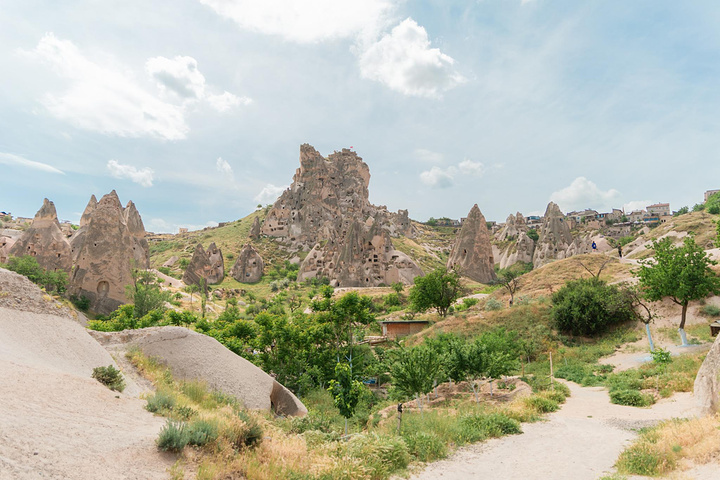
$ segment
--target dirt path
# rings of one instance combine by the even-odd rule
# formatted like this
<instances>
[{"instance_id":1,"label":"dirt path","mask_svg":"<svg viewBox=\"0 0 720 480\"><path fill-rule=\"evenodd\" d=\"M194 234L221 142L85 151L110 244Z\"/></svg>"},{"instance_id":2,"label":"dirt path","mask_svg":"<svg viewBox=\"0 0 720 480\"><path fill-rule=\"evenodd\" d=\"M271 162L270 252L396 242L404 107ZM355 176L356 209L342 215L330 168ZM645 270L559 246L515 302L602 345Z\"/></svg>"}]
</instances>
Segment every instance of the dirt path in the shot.
<instances>
[{"instance_id":1,"label":"dirt path","mask_svg":"<svg viewBox=\"0 0 720 480\"><path fill-rule=\"evenodd\" d=\"M458 480L490 478L508 480L554 479L559 480L594 480L610 471L618 456L630 440L635 437L634 429L652 424L659 420L695 415L695 408L691 394L677 394L670 399L661 400L651 408L643 409L610 404L606 390L600 387L584 388L570 382L564 382L570 387L572 395L560 411L550 414L545 421L523 425L524 434L490 440L485 443L463 448L447 459L430 465L423 471L411 478L415 480Z\"/></svg>"}]
</instances>

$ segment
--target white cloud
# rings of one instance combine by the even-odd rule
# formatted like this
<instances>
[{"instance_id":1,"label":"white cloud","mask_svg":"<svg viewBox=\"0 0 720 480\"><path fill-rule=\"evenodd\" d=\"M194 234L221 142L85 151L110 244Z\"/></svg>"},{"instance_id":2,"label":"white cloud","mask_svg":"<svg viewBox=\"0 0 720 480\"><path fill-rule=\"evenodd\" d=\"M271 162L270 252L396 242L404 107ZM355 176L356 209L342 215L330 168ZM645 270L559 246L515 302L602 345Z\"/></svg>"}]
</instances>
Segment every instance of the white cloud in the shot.
<instances>
[{"instance_id":1,"label":"white cloud","mask_svg":"<svg viewBox=\"0 0 720 480\"><path fill-rule=\"evenodd\" d=\"M263 205L274 203L279 196L289 187L287 186L276 186L272 184L267 184L254 198L254 200Z\"/></svg>"},{"instance_id":2,"label":"white cloud","mask_svg":"<svg viewBox=\"0 0 720 480\"><path fill-rule=\"evenodd\" d=\"M596 184L584 177L577 177L570 185L562 189L551 194L550 200L558 204L561 210L566 211L573 211L588 208L608 211L620 204L620 192L615 189L610 189L606 191L602 191Z\"/></svg>"},{"instance_id":3,"label":"white cloud","mask_svg":"<svg viewBox=\"0 0 720 480\"><path fill-rule=\"evenodd\" d=\"M220 157L219 157L216 162L216 167L219 172L229 176L231 177L233 176L233 172L232 168L227 161L226 161Z\"/></svg>"},{"instance_id":4,"label":"white cloud","mask_svg":"<svg viewBox=\"0 0 720 480\"><path fill-rule=\"evenodd\" d=\"M233 108L241 105L246 106L252 103L252 99L244 96L240 97L226 91L222 94L216 95L207 95L207 101L212 107L219 112L225 112Z\"/></svg>"},{"instance_id":5,"label":"white cloud","mask_svg":"<svg viewBox=\"0 0 720 480\"><path fill-rule=\"evenodd\" d=\"M443 162L444 158L443 154L426 149L419 148L414 151L416 157L421 161L427 163L435 163L435 164Z\"/></svg>"},{"instance_id":6,"label":"white cloud","mask_svg":"<svg viewBox=\"0 0 720 480\"><path fill-rule=\"evenodd\" d=\"M177 56L172 59L160 56L149 58L146 62L145 67L146 71L156 82L161 91L174 95L184 100L198 100L204 97L205 93L205 78L198 69L197 62L193 57L185 56Z\"/></svg>"},{"instance_id":7,"label":"white cloud","mask_svg":"<svg viewBox=\"0 0 720 480\"><path fill-rule=\"evenodd\" d=\"M41 102L51 114L80 128L123 137L151 136L170 140L183 139L188 131L182 107L162 101L139 86L131 75L123 71L101 65L85 57L72 42L55 37L53 33L47 33L41 39L36 48L28 52L20 52L28 57L49 64L57 75L67 80L67 89L59 94L48 93Z\"/></svg>"},{"instance_id":8,"label":"white cloud","mask_svg":"<svg viewBox=\"0 0 720 480\"><path fill-rule=\"evenodd\" d=\"M113 177L121 179L129 179L134 182L139 184L144 187L149 187L153 185L153 178L154 172L151 168L147 167L140 169L130 165L125 165L121 164L115 160L108 160L107 167Z\"/></svg>"},{"instance_id":9,"label":"white cloud","mask_svg":"<svg viewBox=\"0 0 720 480\"><path fill-rule=\"evenodd\" d=\"M631 201L624 204L623 208L626 213L629 213L636 210L645 210L648 205L652 205L654 202L647 200L642 200L638 201Z\"/></svg>"},{"instance_id":10,"label":"white cloud","mask_svg":"<svg viewBox=\"0 0 720 480\"><path fill-rule=\"evenodd\" d=\"M260 33L279 36L287 40L302 43L313 43L322 41L346 38L353 38L363 35L372 35L381 29L390 13L394 10L393 0L274 0L200 0L201 3L210 7L217 13L236 22L241 28Z\"/></svg>"},{"instance_id":11,"label":"white cloud","mask_svg":"<svg viewBox=\"0 0 720 480\"><path fill-rule=\"evenodd\" d=\"M64 172L52 166L47 164L26 159L24 157L12 154L0 152L0 164L11 165L16 165L36 170L44 171L46 172L64 174Z\"/></svg>"},{"instance_id":12,"label":"white cloud","mask_svg":"<svg viewBox=\"0 0 720 480\"><path fill-rule=\"evenodd\" d=\"M411 18L407 18L379 40L368 47L361 53L359 60L361 73L363 77L383 83L390 88L406 95L432 97L437 97L443 92L463 83L466 79L453 68L454 60L436 48L430 48L430 42L425 28L419 25Z\"/></svg>"},{"instance_id":13,"label":"white cloud","mask_svg":"<svg viewBox=\"0 0 720 480\"><path fill-rule=\"evenodd\" d=\"M469 159L465 159L458 164L450 166L444 169L434 165L430 170L424 171L420 174L421 182L429 186L437 188L447 188L453 185L455 177L459 174L464 177L481 177L485 172L485 166L480 162L476 162Z\"/></svg>"},{"instance_id":14,"label":"white cloud","mask_svg":"<svg viewBox=\"0 0 720 480\"><path fill-rule=\"evenodd\" d=\"M157 233L178 233L180 227L186 228L191 231L201 230L206 227L217 227L219 222L209 221L205 225L187 224L180 224L172 223L160 218L152 218L147 222L148 230Z\"/></svg>"}]
</instances>

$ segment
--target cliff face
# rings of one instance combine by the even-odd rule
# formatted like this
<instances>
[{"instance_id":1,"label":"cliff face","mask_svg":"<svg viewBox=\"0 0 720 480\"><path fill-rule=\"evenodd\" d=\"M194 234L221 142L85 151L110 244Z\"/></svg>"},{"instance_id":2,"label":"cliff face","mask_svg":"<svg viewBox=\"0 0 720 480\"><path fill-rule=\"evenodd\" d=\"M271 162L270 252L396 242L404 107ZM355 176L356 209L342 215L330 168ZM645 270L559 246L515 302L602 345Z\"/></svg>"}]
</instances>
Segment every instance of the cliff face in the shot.
<instances>
[{"instance_id":1,"label":"cliff face","mask_svg":"<svg viewBox=\"0 0 720 480\"><path fill-rule=\"evenodd\" d=\"M236 280L241 283L254 283L260 281L263 274L264 262L258 251L250 244L246 244L239 254L230 274ZM257 221L257 216L255 220Z\"/></svg>"},{"instance_id":2,"label":"cliff face","mask_svg":"<svg viewBox=\"0 0 720 480\"><path fill-rule=\"evenodd\" d=\"M66 236L61 230L54 204L46 198L35 216L31 225L13 245L9 250L8 254L17 257L28 255L35 257L39 265L43 268L51 271L60 269L69 272L72 264L71 248Z\"/></svg>"},{"instance_id":3,"label":"cliff face","mask_svg":"<svg viewBox=\"0 0 720 480\"><path fill-rule=\"evenodd\" d=\"M332 154L325 158L309 145L303 144L300 150L300 167L294 175L292 185L278 199L268 214L261 228L261 234L279 238L289 247L311 251L301 266L298 279L327 276L336 286L373 286L394 281L410 283L415 276L423 273L409 257L395 250L391 240L392 235L412 234L412 227L406 211L388 212L386 208L372 205L368 200L369 168L356 153L346 149Z\"/></svg>"},{"instance_id":4,"label":"cliff face","mask_svg":"<svg viewBox=\"0 0 720 480\"><path fill-rule=\"evenodd\" d=\"M476 204L471 209L460 230L453 246L446 267L458 269L462 275L482 283L486 283L496 280L494 269L494 262L490 237L485 218Z\"/></svg>"},{"instance_id":5,"label":"cliff face","mask_svg":"<svg viewBox=\"0 0 720 480\"><path fill-rule=\"evenodd\" d=\"M509 215L503 228L496 233L495 237L496 243L493 247L493 254L497 265L502 269L507 268L519 262L532 263L535 246L535 242L526 234L529 230L524 217L519 211L514 215Z\"/></svg>"},{"instance_id":6,"label":"cliff face","mask_svg":"<svg viewBox=\"0 0 720 480\"><path fill-rule=\"evenodd\" d=\"M197 244L191 260L183 275L182 280L186 285L196 284L200 285L201 279L206 280L207 285L221 283L224 278L224 260L220 249L212 242L206 251L201 244Z\"/></svg>"}]
</instances>

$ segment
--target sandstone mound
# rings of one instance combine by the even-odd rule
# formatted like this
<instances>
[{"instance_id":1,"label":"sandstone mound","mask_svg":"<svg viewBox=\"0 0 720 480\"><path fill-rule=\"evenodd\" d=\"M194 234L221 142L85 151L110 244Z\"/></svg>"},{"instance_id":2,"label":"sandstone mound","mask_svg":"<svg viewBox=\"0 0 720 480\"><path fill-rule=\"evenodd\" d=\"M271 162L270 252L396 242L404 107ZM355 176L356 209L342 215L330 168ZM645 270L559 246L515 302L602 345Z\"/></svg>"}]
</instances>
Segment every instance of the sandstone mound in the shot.
<instances>
[{"instance_id":1,"label":"sandstone mound","mask_svg":"<svg viewBox=\"0 0 720 480\"><path fill-rule=\"evenodd\" d=\"M231 276L240 283L256 283L262 278L264 266L264 262L262 258L255 248L251 244L246 244L238 255L238 257L231 271Z\"/></svg>"},{"instance_id":2,"label":"sandstone mound","mask_svg":"<svg viewBox=\"0 0 720 480\"><path fill-rule=\"evenodd\" d=\"M249 235L250 238L255 240L259 238L261 232L261 228L259 220L260 219L256 216L254 219Z\"/></svg>"},{"instance_id":3,"label":"sandstone mound","mask_svg":"<svg viewBox=\"0 0 720 480\"><path fill-rule=\"evenodd\" d=\"M45 198L42 206L35 216L31 225L14 244L8 253L13 256L18 256L30 255L35 257L41 267L51 271L60 269L69 272L72 266L71 249L65 235L61 230L54 203Z\"/></svg>"},{"instance_id":4,"label":"sandstone mound","mask_svg":"<svg viewBox=\"0 0 720 480\"><path fill-rule=\"evenodd\" d=\"M720 412L720 335L718 335L699 370L694 383L694 396L698 407L703 414L714 414Z\"/></svg>"},{"instance_id":5,"label":"sandstone mound","mask_svg":"<svg viewBox=\"0 0 720 480\"><path fill-rule=\"evenodd\" d=\"M203 335L182 327L153 327L144 329L108 333L102 332L92 332L93 336L103 344L110 346L120 344L136 346L147 356L156 358L169 367L174 377L183 380L198 380L206 382L210 388L235 396L246 408L253 409L272 410L281 415L301 416L307 414L307 409L291 392L259 368L243 358L233 353L213 338Z\"/></svg>"},{"instance_id":6,"label":"sandstone mound","mask_svg":"<svg viewBox=\"0 0 720 480\"><path fill-rule=\"evenodd\" d=\"M224 278L224 260L220 249L212 242L206 251L201 244L197 244L190 262L183 275L182 280L186 285L197 284L198 286L203 278L209 284L214 284L221 283Z\"/></svg>"},{"instance_id":7,"label":"sandstone mound","mask_svg":"<svg viewBox=\"0 0 720 480\"><path fill-rule=\"evenodd\" d=\"M488 283L497 279L494 270L494 262L490 237L485 218L475 203L464 221L453 246L446 267L458 269L461 274L473 280L483 283Z\"/></svg>"}]
</instances>

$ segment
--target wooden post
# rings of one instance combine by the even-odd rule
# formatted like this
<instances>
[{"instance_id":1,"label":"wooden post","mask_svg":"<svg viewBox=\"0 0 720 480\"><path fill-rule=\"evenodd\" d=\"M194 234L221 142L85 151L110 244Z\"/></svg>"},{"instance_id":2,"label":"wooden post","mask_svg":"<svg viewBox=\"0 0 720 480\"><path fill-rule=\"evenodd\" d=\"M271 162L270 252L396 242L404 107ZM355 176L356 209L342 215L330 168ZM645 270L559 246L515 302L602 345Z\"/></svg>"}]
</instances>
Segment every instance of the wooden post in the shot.
<instances>
[{"instance_id":1,"label":"wooden post","mask_svg":"<svg viewBox=\"0 0 720 480\"><path fill-rule=\"evenodd\" d=\"M553 389L554 389L554 382L553 369L552 352L549 352L550 370L550 384Z\"/></svg>"}]
</instances>

